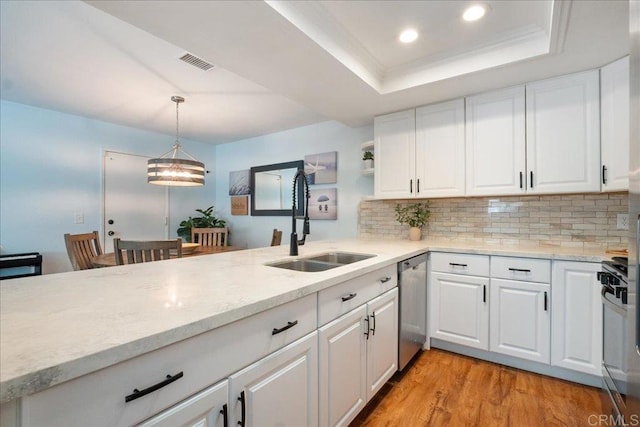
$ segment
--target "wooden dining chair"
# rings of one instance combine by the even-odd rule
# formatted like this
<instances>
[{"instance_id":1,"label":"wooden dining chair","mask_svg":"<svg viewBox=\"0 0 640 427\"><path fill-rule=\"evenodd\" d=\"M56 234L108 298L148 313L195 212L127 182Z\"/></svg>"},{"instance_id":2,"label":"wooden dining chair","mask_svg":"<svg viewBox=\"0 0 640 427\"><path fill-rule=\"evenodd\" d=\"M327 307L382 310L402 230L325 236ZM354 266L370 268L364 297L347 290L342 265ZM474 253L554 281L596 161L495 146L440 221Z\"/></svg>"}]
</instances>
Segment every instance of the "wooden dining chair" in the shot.
<instances>
[{"instance_id":1,"label":"wooden dining chair","mask_svg":"<svg viewBox=\"0 0 640 427\"><path fill-rule=\"evenodd\" d=\"M84 270L94 268L91 259L103 253L99 239L98 231L94 231L90 233L74 234L64 233L64 238L67 251L70 261L74 270Z\"/></svg>"},{"instance_id":2,"label":"wooden dining chair","mask_svg":"<svg viewBox=\"0 0 640 427\"><path fill-rule=\"evenodd\" d=\"M191 243L198 243L202 246L228 246L228 227L220 227L218 228L192 228L191 237Z\"/></svg>"},{"instance_id":3,"label":"wooden dining chair","mask_svg":"<svg viewBox=\"0 0 640 427\"><path fill-rule=\"evenodd\" d=\"M148 241L125 241L118 238L113 239L116 264L121 265L148 262L164 260L168 259L172 256L171 251L175 249L177 258L182 258L182 239L178 238L174 240ZM123 251L126 255L126 260L123 256Z\"/></svg>"},{"instance_id":4,"label":"wooden dining chair","mask_svg":"<svg viewBox=\"0 0 640 427\"><path fill-rule=\"evenodd\" d=\"M282 231L277 229L273 229L273 232L270 246L278 246L281 244L282 236Z\"/></svg>"}]
</instances>

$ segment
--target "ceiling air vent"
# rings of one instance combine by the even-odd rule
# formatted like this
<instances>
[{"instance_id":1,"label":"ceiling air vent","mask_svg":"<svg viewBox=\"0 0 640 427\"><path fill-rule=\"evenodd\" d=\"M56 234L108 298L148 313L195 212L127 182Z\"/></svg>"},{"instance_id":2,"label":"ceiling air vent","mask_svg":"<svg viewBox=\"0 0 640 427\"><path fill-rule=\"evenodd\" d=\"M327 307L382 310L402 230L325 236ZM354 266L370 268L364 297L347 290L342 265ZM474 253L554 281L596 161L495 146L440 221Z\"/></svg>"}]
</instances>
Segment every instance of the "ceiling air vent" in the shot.
<instances>
[{"instance_id":1,"label":"ceiling air vent","mask_svg":"<svg viewBox=\"0 0 640 427\"><path fill-rule=\"evenodd\" d=\"M187 63L203 70L206 71L214 67L215 66L189 53L187 53L180 57L179 59Z\"/></svg>"}]
</instances>

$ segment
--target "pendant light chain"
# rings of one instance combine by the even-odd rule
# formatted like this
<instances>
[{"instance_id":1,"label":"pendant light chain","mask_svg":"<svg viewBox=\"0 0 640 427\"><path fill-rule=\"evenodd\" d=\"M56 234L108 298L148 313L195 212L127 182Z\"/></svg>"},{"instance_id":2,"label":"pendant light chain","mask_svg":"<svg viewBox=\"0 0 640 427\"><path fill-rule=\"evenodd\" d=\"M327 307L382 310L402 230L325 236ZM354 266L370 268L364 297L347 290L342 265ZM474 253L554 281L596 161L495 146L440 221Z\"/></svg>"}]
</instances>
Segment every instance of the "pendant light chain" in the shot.
<instances>
[{"instance_id":1,"label":"pendant light chain","mask_svg":"<svg viewBox=\"0 0 640 427\"><path fill-rule=\"evenodd\" d=\"M180 145L179 138L179 116L178 111L180 102L176 102L176 142L179 146Z\"/></svg>"}]
</instances>

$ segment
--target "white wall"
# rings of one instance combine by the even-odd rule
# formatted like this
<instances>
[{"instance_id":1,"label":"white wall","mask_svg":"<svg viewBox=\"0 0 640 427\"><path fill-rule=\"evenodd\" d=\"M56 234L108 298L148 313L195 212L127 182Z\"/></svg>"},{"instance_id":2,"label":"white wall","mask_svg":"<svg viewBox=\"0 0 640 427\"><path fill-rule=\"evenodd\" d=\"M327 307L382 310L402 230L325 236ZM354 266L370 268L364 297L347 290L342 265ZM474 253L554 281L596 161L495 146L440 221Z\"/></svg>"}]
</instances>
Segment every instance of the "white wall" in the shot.
<instances>
[{"instance_id":1,"label":"white wall","mask_svg":"<svg viewBox=\"0 0 640 427\"><path fill-rule=\"evenodd\" d=\"M0 243L3 254L36 251L44 254L43 272L48 273L71 270L63 239L64 233L82 233L94 230L102 231L102 157L105 150L150 156L157 156L169 150L175 137L10 102L2 101L0 106ZM170 237L175 237L178 223L190 215L197 215L193 210L214 204L216 191L215 180L215 146L182 139L185 150L204 163L211 173L206 176L206 185L202 187L170 188ZM84 212L84 224L74 224L73 212Z\"/></svg>"},{"instance_id":2,"label":"white wall","mask_svg":"<svg viewBox=\"0 0 640 427\"><path fill-rule=\"evenodd\" d=\"M337 164L338 170L337 184L325 184L311 187L337 187L338 220L311 220L309 241L331 238L352 237L357 236L358 205L364 196L373 194L373 176L361 176L362 155L361 144L373 138L373 126L350 128L334 121L322 123L217 146L216 151L216 215L228 221L231 231L230 240L232 245L245 246L250 248L268 246L270 242L272 228L283 230L282 245L288 245L291 229L291 218L274 216L231 216L230 211L230 199L228 195L229 172L258 166L304 159L305 155L315 154L334 151L338 152ZM302 223L301 219L298 223L298 232L301 237Z\"/></svg>"}]
</instances>

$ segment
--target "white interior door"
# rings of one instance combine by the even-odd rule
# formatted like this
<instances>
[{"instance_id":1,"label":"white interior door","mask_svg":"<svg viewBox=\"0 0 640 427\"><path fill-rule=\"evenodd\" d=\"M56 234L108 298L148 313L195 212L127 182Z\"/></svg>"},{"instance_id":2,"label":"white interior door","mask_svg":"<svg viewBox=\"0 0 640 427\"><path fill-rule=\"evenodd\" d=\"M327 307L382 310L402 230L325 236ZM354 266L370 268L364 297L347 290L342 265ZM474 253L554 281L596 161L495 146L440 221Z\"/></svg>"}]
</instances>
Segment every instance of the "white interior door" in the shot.
<instances>
[{"instance_id":1,"label":"white interior door","mask_svg":"<svg viewBox=\"0 0 640 427\"><path fill-rule=\"evenodd\" d=\"M103 239L105 252L113 252L113 238L118 237L128 240L159 240L168 238L168 191L167 187L148 184L146 174L148 157L107 151L104 158L104 198Z\"/></svg>"}]
</instances>

